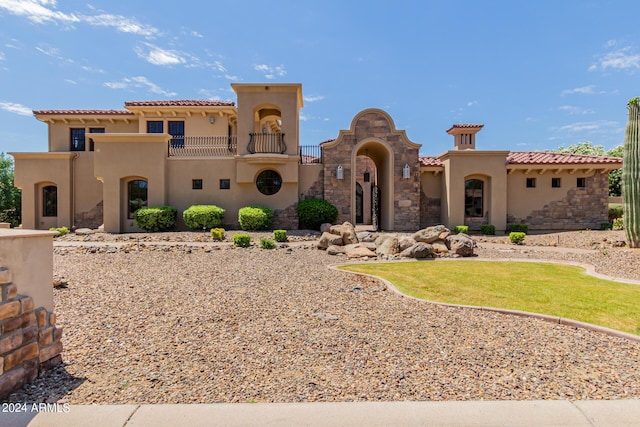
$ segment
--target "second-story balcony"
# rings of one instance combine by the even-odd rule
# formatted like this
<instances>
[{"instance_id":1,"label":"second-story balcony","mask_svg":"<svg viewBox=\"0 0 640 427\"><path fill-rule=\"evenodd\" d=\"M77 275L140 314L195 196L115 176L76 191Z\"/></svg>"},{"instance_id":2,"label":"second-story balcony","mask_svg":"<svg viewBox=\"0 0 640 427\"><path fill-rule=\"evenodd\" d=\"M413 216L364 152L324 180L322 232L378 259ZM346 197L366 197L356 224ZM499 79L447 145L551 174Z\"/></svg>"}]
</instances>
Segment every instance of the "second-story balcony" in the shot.
<instances>
[{"instance_id":1,"label":"second-story balcony","mask_svg":"<svg viewBox=\"0 0 640 427\"><path fill-rule=\"evenodd\" d=\"M169 143L168 150L169 157L231 157L237 154L237 136L173 136Z\"/></svg>"},{"instance_id":2,"label":"second-story balcony","mask_svg":"<svg viewBox=\"0 0 640 427\"><path fill-rule=\"evenodd\" d=\"M281 154L285 153L287 148L284 139L284 133L250 133L250 140L246 150L252 154L262 153L277 154Z\"/></svg>"}]
</instances>

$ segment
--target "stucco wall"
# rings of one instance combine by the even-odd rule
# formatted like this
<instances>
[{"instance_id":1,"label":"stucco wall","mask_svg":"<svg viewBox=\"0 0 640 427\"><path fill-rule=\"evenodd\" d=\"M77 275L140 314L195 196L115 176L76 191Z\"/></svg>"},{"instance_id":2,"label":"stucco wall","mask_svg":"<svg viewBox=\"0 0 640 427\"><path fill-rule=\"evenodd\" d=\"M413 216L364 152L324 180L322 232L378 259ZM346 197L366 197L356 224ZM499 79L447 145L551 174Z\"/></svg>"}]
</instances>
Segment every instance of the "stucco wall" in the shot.
<instances>
[{"instance_id":1,"label":"stucco wall","mask_svg":"<svg viewBox=\"0 0 640 427\"><path fill-rule=\"evenodd\" d=\"M85 124L77 120L66 123L59 121L48 126L49 140L49 151L54 152L69 152L71 149L71 128L85 128L85 148L87 152L90 148L90 138L95 134L90 134L90 128L104 128L106 133L133 133L138 131L138 124L134 115L127 116L129 123L127 123L120 118L112 123L105 119L99 119L97 124L93 120L89 121L85 120Z\"/></svg>"}]
</instances>

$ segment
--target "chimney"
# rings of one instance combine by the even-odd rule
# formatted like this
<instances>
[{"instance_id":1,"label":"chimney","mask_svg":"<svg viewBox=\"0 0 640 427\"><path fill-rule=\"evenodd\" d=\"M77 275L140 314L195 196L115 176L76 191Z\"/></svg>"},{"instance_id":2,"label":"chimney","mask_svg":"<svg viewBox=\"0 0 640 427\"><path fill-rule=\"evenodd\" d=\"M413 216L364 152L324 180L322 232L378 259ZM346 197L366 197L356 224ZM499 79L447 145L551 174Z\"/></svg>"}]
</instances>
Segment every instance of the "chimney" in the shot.
<instances>
[{"instance_id":1,"label":"chimney","mask_svg":"<svg viewBox=\"0 0 640 427\"><path fill-rule=\"evenodd\" d=\"M475 135L483 128L484 124L455 124L445 132L454 136L454 150L475 150Z\"/></svg>"}]
</instances>

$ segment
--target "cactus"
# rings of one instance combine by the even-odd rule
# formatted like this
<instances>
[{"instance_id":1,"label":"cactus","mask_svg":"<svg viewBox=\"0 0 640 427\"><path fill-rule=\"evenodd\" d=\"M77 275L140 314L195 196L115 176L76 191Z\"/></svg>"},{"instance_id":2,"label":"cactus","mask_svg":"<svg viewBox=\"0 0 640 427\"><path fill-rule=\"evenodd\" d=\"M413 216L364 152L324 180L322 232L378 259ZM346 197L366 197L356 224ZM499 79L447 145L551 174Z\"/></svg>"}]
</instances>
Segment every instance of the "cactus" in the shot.
<instances>
[{"instance_id":1,"label":"cactus","mask_svg":"<svg viewBox=\"0 0 640 427\"><path fill-rule=\"evenodd\" d=\"M634 248L640 248L640 97L634 97L628 103L628 121L626 127L623 151L622 182L622 190L624 201L624 217L625 230L629 247Z\"/></svg>"}]
</instances>

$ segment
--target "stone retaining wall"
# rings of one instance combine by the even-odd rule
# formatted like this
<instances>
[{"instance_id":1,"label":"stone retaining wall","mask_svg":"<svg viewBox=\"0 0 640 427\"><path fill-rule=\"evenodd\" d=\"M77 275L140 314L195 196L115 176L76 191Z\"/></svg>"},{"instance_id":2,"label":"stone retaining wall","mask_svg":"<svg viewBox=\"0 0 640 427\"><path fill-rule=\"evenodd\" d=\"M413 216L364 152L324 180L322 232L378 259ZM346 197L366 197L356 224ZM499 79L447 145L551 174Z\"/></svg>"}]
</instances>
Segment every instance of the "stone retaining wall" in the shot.
<instances>
[{"instance_id":1,"label":"stone retaining wall","mask_svg":"<svg viewBox=\"0 0 640 427\"><path fill-rule=\"evenodd\" d=\"M62 342L62 328L56 325L56 316L42 307L35 308L32 297L18 294L18 286L11 281L11 271L3 266L0 271L0 398L4 398L13 391L36 379L40 372L61 362Z\"/></svg>"}]
</instances>

